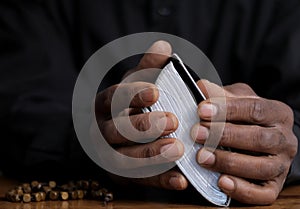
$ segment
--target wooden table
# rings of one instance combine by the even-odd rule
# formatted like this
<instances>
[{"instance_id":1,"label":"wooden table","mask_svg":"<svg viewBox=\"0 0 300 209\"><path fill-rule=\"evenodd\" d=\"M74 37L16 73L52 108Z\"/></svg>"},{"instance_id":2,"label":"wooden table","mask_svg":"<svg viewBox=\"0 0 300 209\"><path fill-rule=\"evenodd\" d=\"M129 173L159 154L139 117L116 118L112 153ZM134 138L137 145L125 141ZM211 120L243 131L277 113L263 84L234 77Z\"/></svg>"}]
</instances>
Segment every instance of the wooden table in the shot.
<instances>
[{"instance_id":1,"label":"wooden table","mask_svg":"<svg viewBox=\"0 0 300 209\"><path fill-rule=\"evenodd\" d=\"M215 207L207 203L200 203L196 204L186 203L176 203L176 200L171 203L159 200L152 199L142 200L119 200L117 199L105 206L99 201L87 200L58 201L49 201L34 203L14 203L8 202L4 199L4 195L7 190L13 187L16 183L15 181L6 179L0 177L0 209L95 209L100 208L123 209L160 209L171 208L176 209L180 208L189 209L208 208L213 209L222 207ZM232 209L255 209L259 208L268 209L296 209L300 208L300 185L286 188L282 191L279 197L276 202L272 205L268 206L252 206L242 205L237 203L233 203L230 207Z\"/></svg>"}]
</instances>

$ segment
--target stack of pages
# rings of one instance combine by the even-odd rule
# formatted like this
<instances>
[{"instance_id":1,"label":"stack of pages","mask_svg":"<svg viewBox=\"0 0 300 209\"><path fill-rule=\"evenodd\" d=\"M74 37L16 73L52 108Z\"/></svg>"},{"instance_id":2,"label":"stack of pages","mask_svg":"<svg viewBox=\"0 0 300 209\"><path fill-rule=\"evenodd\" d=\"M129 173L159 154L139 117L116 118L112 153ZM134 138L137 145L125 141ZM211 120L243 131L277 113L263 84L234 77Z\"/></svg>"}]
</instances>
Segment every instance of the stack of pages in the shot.
<instances>
[{"instance_id":1,"label":"stack of pages","mask_svg":"<svg viewBox=\"0 0 300 209\"><path fill-rule=\"evenodd\" d=\"M217 184L220 174L216 172L210 171L200 166L196 160L196 155L198 151L203 145L198 144L193 141L190 135L190 131L193 125L200 122L197 112L197 101L196 97L200 95L204 99L206 99L198 88L185 66L177 55L174 55L167 65L163 68L155 83L159 90L159 100L152 106L144 109L144 111L164 111L171 112L176 115L179 121L179 126L177 130L168 136L169 137L176 138L182 141L185 147L185 151L183 157L176 161L177 165L190 182L201 195L214 204L220 206L228 206L230 202L230 198L220 190ZM195 87L199 93L196 96Z\"/></svg>"}]
</instances>

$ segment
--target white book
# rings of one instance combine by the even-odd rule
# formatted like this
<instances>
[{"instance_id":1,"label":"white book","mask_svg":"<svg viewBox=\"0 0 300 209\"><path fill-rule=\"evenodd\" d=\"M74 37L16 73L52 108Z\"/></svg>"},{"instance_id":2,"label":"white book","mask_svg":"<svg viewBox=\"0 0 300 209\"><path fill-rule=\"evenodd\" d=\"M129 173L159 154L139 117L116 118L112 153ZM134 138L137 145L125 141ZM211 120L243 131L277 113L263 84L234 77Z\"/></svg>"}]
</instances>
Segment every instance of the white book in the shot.
<instances>
[{"instance_id":1,"label":"white book","mask_svg":"<svg viewBox=\"0 0 300 209\"><path fill-rule=\"evenodd\" d=\"M178 138L184 144L185 150L183 157L176 161L177 165L190 182L200 194L213 204L220 206L228 206L231 198L221 191L217 184L220 174L221 173L214 172L200 166L196 160L196 155L198 151L203 145L195 143L191 137L190 132L193 125L200 122L197 112L196 93L204 99L206 98L199 89L186 68L178 56L174 54L173 59L161 71L155 83L159 90L159 98L157 102L150 107L144 109L145 112L152 111L164 111L171 112L176 115L179 121L179 126L177 130L166 137ZM178 64L185 72L185 82L182 77L174 66L178 68ZM189 78L189 84L189 88L186 83Z\"/></svg>"}]
</instances>

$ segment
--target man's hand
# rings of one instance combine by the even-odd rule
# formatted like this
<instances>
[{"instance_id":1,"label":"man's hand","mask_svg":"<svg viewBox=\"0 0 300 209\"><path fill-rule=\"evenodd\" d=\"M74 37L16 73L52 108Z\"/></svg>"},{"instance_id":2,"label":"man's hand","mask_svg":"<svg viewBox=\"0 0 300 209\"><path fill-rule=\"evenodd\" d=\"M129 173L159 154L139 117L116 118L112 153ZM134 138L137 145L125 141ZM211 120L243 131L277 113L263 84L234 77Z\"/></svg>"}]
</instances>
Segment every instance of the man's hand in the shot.
<instances>
[{"instance_id":1,"label":"man's hand","mask_svg":"<svg viewBox=\"0 0 300 209\"><path fill-rule=\"evenodd\" d=\"M155 140L149 143L134 143L148 139L153 139L170 134L176 130L178 126L178 120L174 114L167 112L160 112L142 113L141 108L150 106L156 102L159 96L158 90L154 84L143 82L132 82L130 83L124 83L112 86L101 92L97 95L96 102L96 113L98 125L104 137L111 146L114 146L117 151L129 157L142 158L149 158L163 153L165 160L156 163L173 162L181 157L184 152L184 146L179 140L172 138L164 138ZM171 48L169 44L162 41L158 41L151 47L141 60L138 66L130 71L127 75L134 73L147 68L161 68L171 54ZM159 187L169 189L181 190L186 188L188 183L184 176L179 172L172 170L157 176L141 179L125 179L136 182L143 185ZM142 132L147 130L151 127L150 120L154 126L151 130L144 133L133 136L129 139L120 133L120 129L117 128L113 122L111 113L112 99L117 88L119 93L115 103L119 111L118 115L113 120L120 121L127 119L123 116L129 113L129 117L131 124L124 122L123 129L130 135L132 131L130 124L137 130ZM128 97L132 97L129 107L123 104ZM135 91L140 93L135 95Z\"/></svg>"},{"instance_id":2,"label":"man's hand","mask_svg":"<svg viewBox=\"0 0 300 209\"><path fill-rule=\"evenodd\" d=\"M293 112L288 106L278 101L270 100L258 97L250 87L245 84L236 84L224 87L226 98L226 104L222 104L218 103L218 96L216 92L223 91L220 87L207 81L198 82L200 88L206 87L207 91L210 92L209 99L200 103L198 107L198 112L201 119L201 123L194 126L191 133L194 140L200 143L204 143L209 137L209 129L212 124L216 125L220 121L220 117L222 111L226 110L226 121L224 131L219 145L225 147L231 148L231 151L217 149L213 154L203 147L199 152L197 158L199 164L209 169L217 171L222 174L219 180L219 187L226 193L233 198L241 202L252 204L272 204L277 198L279 193L282 189L292 161L297 151L297 140L293 132Z\"/></svg>"}]
</instances>

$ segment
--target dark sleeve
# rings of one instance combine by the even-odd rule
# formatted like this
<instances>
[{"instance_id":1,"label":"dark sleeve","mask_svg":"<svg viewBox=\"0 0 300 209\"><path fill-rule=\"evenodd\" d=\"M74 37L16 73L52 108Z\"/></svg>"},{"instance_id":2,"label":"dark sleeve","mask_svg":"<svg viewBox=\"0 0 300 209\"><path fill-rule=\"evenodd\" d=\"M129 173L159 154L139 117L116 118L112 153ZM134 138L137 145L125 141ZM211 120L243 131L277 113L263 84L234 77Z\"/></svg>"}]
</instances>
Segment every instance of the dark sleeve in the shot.
<instances>
[{"instance_id":1,"label":"dark sleeve","mask_svg":"<svg viewBox=\"0 0 300 209\"><path fill-rule=\"evenodd\" d=\"M27 1L9 0L3 0L0 4L0 94L1 137L0 142L0 167L7 174L19 177L53 175L60 176L72 166L79 166L82 159L86 158L77 141L73 129L71 110L73 88L78 72L73 51L74 46L70 37L72 31L71 6L64 4L70 1L45 1L31 0Z\"/></svg>"},{"instance_id":2,"label":"dark sleeve","mask_svg":"<svg viewBox=\"0 0 300 209\"><path fill-rule=\"evenodd\" d=\"M259 61L256 68L257 71L252 79L252 81L260 91L259 94L266 97L282 101L289 105L294 110L294 132L298 139L299 142L300 138L300 20L300 0L289 0L287 1L278 1L276 12L274 12L274 17L271 21L272 23L266 35L261 49L261 53L257 55ZM300 181L300 154L299 150L294 160L286 182L288 184L298 182Z\"/></svg>"}]
</instances>

